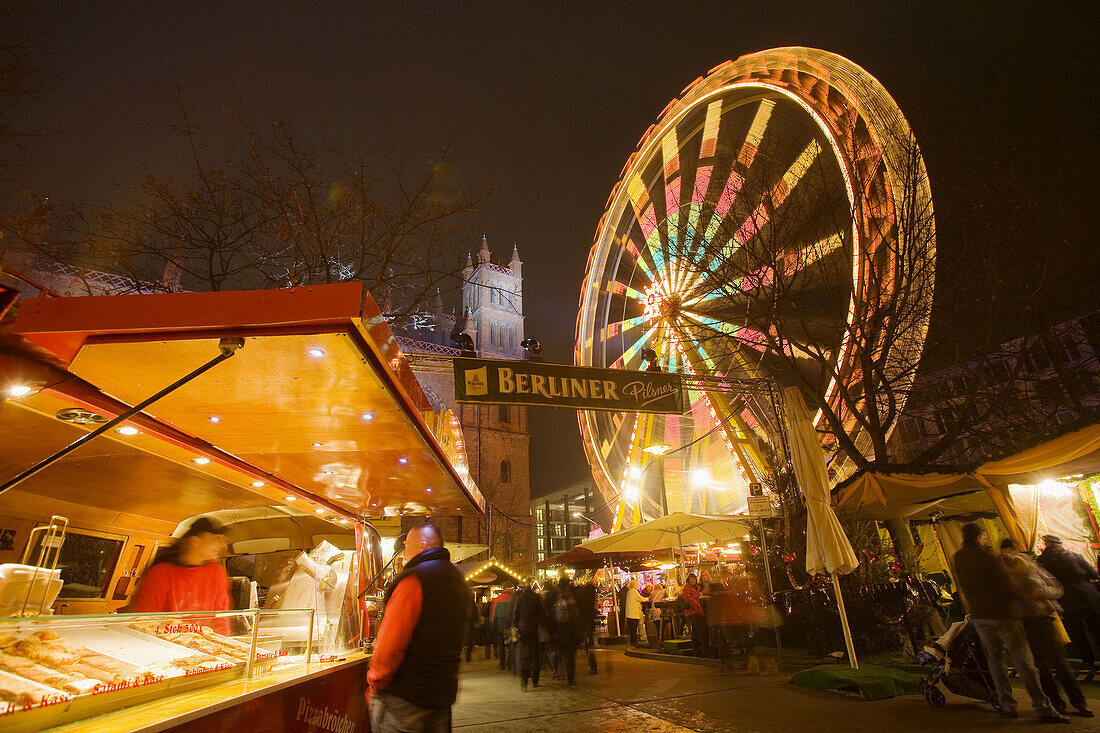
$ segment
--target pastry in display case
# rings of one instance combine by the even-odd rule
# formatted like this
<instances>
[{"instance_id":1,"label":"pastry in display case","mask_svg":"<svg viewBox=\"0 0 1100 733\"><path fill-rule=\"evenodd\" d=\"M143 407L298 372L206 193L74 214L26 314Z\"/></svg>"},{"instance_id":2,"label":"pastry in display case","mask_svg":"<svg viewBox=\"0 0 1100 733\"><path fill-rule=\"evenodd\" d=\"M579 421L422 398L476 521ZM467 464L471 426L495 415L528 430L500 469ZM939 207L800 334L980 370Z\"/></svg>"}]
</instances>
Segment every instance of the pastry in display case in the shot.
<instances>
[{"instance_id":1,"label":"pastry in display case","mask_svg":"<svg viewBox=\"0 0 1100 733\"><path fill-rule=\"evenodd\" d=\"M300 645L293 649L283 648L280 637L264 630L266 625L312 627L312 610L254 610L193 614L116 614L105 616L64 616L0 619L0 727L6 731L38 731L150 700L223 682L309 663ZM213 618L236 617L253 632L235 639L215 632L210 624Z\"/></svg>"}]
</instances>

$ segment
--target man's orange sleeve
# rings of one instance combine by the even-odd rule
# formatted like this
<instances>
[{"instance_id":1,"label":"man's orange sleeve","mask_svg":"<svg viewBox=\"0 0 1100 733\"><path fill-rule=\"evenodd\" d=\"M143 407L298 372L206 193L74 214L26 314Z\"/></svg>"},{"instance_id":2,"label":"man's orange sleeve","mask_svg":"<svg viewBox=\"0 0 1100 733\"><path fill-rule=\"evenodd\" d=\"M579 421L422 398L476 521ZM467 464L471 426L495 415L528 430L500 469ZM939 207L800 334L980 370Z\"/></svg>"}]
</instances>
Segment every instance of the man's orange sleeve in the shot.
<instances>
[{"instance_id":1,"label":"man's orange sleeve","mask_svg":"<svg viewBox=\"0 0 1100 733\"><path fill-rule=\"evenodd\" d=\"M394 590L387 604L380 629L376 639L368 673L367 680L372 692L381 692L392 684L393 679L404 660L406 651L419 620L423 602L421 584L415 575L410 575L401 581Z\"/></svg>"}]
</instances>

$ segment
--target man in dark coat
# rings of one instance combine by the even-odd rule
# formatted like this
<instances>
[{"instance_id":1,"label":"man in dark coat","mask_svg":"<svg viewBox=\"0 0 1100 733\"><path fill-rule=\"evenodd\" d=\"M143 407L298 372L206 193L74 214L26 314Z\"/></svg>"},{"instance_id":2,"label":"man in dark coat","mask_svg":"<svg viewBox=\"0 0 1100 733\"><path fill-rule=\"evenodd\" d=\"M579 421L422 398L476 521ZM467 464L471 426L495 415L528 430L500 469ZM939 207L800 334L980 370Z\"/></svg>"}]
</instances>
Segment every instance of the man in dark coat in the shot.
<instances>
[{"instance_id":1,"label":"man in dark coat","mask_svg":"<svg viewBox=\"0 0 1100 733\"><path fill-rule=\"evenodd\" d=\"M595 646L597 613L596 607L597 593L595 585L590 582L574 588L574 597L576 601L580 618L580 627L590 673L597 674L597 663L593 648Z\"/></svg>"},{"instance_id":2,"label":"man in dark coat","mask_svg":"<svg viewBox=\"0 0 1100 733\"><path fill-rule=\"evenodd\" d=\"M559 581L557 590L554 596L553 613L553 620L556 627L556 639L560 663L564 666L568 685L576 685L575 662L576 651L581 639L581 625L579 609L573 594L572 584L568 577L564 576Z\"/></svg>"},{"instance_id":3,"label":"man in dark coat","mask_svg":"<svg viewBox=\"0 0 1100 733\"><path fill-rule=\"evenodd\" d=\"M1013 695L1004 656L1008 652L1029 694L1040 721L1064 723L1069 719L1054 710L1043 691L1016 604L1017 597L1004 565L990 547L988 535L975 523L968 523L962 527L963 544L953 557L956 579L970 609L971 622L979 636L995 686L1001 717L1018 718L1016 701Z\"/></svg>"},{"instance_id":4,"label":"man in dark coat","mask_svg":"<svg viewBox=\"0 0 1100 733\"><path fill-rule=\"evenodd\" d=\"M1044 548L1037 561L1039 565L1053 575L1064 588L1064 594L1060 600L1063 611L1063 619L1066 631L1085 665L1095 668L1097 657L1094 645L1100 645L1100 624L1098 590L1094 582L1100 576L1094 567L1078 554L1068 550L1063 546L1061 538L1055 535L1043 535ZM1090 643L1089 631L1095 641Z\"/></svg>"},{"instance_id":5,"label":"man in dark coat","mask_svg":"<svg viewBox=\"0 0 1100 733\"><path fill-rule=\"evenodd\" d=\"M367 677L370 688L370 728L373 733L395 733L407 731L440 732L451 730L451 707L456 699L464 631L472 601L470 591L461 573L451 562L439 531L434 525L427 524L410 530L405 545L405 567L390 585L386 595L383 620L376 639Z\"/></svg>"},{"instance_id":6,"label":"man in dark coat","mask_svg":"<svg viewBox=\"0 0 1100 733\"><path fill-rule=\"evenodd\" d=\"M515 646L515 659L516 671L521 675L521 690L526 691L529 678L538 688L541 667L540 652L539 629L544 623L543 607L539 596L531 587L523 587L516 595L512 610L511 625L519 629L519 639Z\"/></svg>"}]
</instances>

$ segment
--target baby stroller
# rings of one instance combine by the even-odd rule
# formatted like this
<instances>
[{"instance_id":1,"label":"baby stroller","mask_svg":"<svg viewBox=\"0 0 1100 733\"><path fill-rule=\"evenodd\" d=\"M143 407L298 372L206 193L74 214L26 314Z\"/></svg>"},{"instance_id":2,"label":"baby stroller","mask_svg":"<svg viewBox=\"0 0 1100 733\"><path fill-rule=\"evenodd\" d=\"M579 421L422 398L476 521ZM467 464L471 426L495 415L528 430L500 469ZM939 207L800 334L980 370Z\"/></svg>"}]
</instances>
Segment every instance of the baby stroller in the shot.
<instances>
[{"instance_id":1,"label":"baby stroller","mask_svg":"<svg viewBox=\"0 0 1100 733\"><path fill-rule=\"evenodd\" d=\"M939 640L926 646L917 659L930 670L921 684L921 691L928 704L934 707L943 707L947 699L937 685L942 682L949 691L961 696L989 702L998 711L1000 706L996 698L995 688L978 635L968 620L955 623Z\"/></svg>"}]
</instances>

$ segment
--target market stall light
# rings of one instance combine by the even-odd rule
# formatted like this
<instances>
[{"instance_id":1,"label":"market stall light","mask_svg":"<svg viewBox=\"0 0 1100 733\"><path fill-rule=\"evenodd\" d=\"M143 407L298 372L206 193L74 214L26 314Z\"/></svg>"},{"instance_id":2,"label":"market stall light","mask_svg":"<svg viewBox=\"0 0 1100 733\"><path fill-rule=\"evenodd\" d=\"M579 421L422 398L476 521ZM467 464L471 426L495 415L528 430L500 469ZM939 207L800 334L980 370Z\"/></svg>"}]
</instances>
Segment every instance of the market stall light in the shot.
<instances>
[{"instance_id":1,"label":"market stall light","mask_svg":"<svg viewBox=\"0 0 1100 733\"><path fill-rule=\"evenodd\" d=\"M141 431L135 427L131 426L123 426L116 429L116 432L122 435L131 436L139 434Z\"/></svg>"},{"instance_id":2,"label":"market stall light","mask_svg":"<svg viewBox=\"0 0 1100 733\"><path fill-rule=\"evenodd\" d=\"M425 489L427 493L430 493L434 490L430 487L429 487Z\"/></svg>"},{"instance_id":3,"label":"market stall light","mask_svg":"<svg viewBox=\"0 0 1100 733\"><path fill-rule=\"evenodd\" d=\"M345 518L341 518L339 521L340 524L345 525L349 524L349 520Z\"/></svg>"},{"instance_id":4,"label":"market stall light","mask_svg":"<svg viewBox=\"0 0 1100 733\"><path fill-rule=\"evenodd\" d=\"M692 472L692 480L695 486L697 487L706 485L709 479L709 475L706 469L697 469Z\"/></svg>"},{"instance_id":5,"label":"market stall light","mask_svg":"<svg viewBox=\"0 0 1100 733\"><path fill-rule=\"evenodd\" d=\"M325 356L324 350L317 348L312 348L307 350L308 354L313 357L318 358Z\"/></svg>"},{"instance_id":6,"label":"market stall light","mask_svg":"<svg viewBox=\"0 0 1100 733\"><path fill-rule=\"evenodd\" d=\"M625 489L623 493L624 498L629 502L634 503L638 500L638 489L632 486Z\"/></svg>"},{"instance_id":7,"label":"market stall light","mask_svg":"<svg viewBox=\"0 0 1100 733\"><path fill-rule=\"evenodd\" d=\"M366 421L370 421L374 419L374 414L369 412L366 412L361 415L362 419Z\"/></svg>"},{"instance_id":8,"label":"market stall light","mask_svg":"<svg viewBox=\"0 0 1100 733\"><path fill-rule=\"evenodd\" d=\"M251 485L252 487L257 488L263 487L266 484L262 481L253 481Z\"/></svg>"},{"instance_id":9,"label":"market stall light","mask_svg":"<svg viewBox=\"0 0 1100 733\"><path fill-rule=\"evenodd\" d=\"M219 416L213 415L208 418L210 422L214 423L218 423L222 420Z\"/></svg>"},{"instance_id":10,"label":"market stall light","mask_svg":"<svg viewBox=\"0 0 1100 733\"><path fill-rule=\"evenodd\" d=\"M209 458L200 456L192 459L192 462L199 465L205 465L211 462Z\"/></svg>"},{"instance_id":11,"label":"market stall light","mask_svg":"<svg viewBox=\"0 0 1100 733\"><path fill-rule=\"evenodd\" d=\"M314 510L316 514L324 514L326 510L320 507Z\"/></svg>"},{"instance_id":12,"label":"market stall light","mask_svg":"<svg viewBox=\"0 0 1100 733\"><path fill-rule=\"evenodd\" d=\"M313 442L312 445L314 447L320 447L324 444L320 442Z\"/></svg>"},{"instance_id":13,"label":"market stall light","mask_svg":"<svg viewBox=\"0 0 1100 733\"><path fill-rule=\"evenodd\" d=\"M40 391L46 387L43 383L31 384L25 384L21 383L9 386L6 391L8 396L16 398L27 396L33 393Z\"/></svg>"},{"instance_id":14,"label":"market stall light","mask_svg":"<svg viewBox=\"0 0 1100 733\"><path fill-rule=\"evenodd\" d=\"M1042 493L1048 496L1057 497L1065 497L1073 495L1073 487L1069 485L1053 480L1047 480L1042 482L1039 486Z\"/></svg>"},{"instance_id":15,"label":"market stall light","mask_svg":"<svg viewBox=\"0 0 1100 733\"><path fill-rule=\"evenodd\" d=\"M406 457L402 457L398 459L398 463L403 465L408 463L408 459Z\"/></svg>"}]
</instances>

